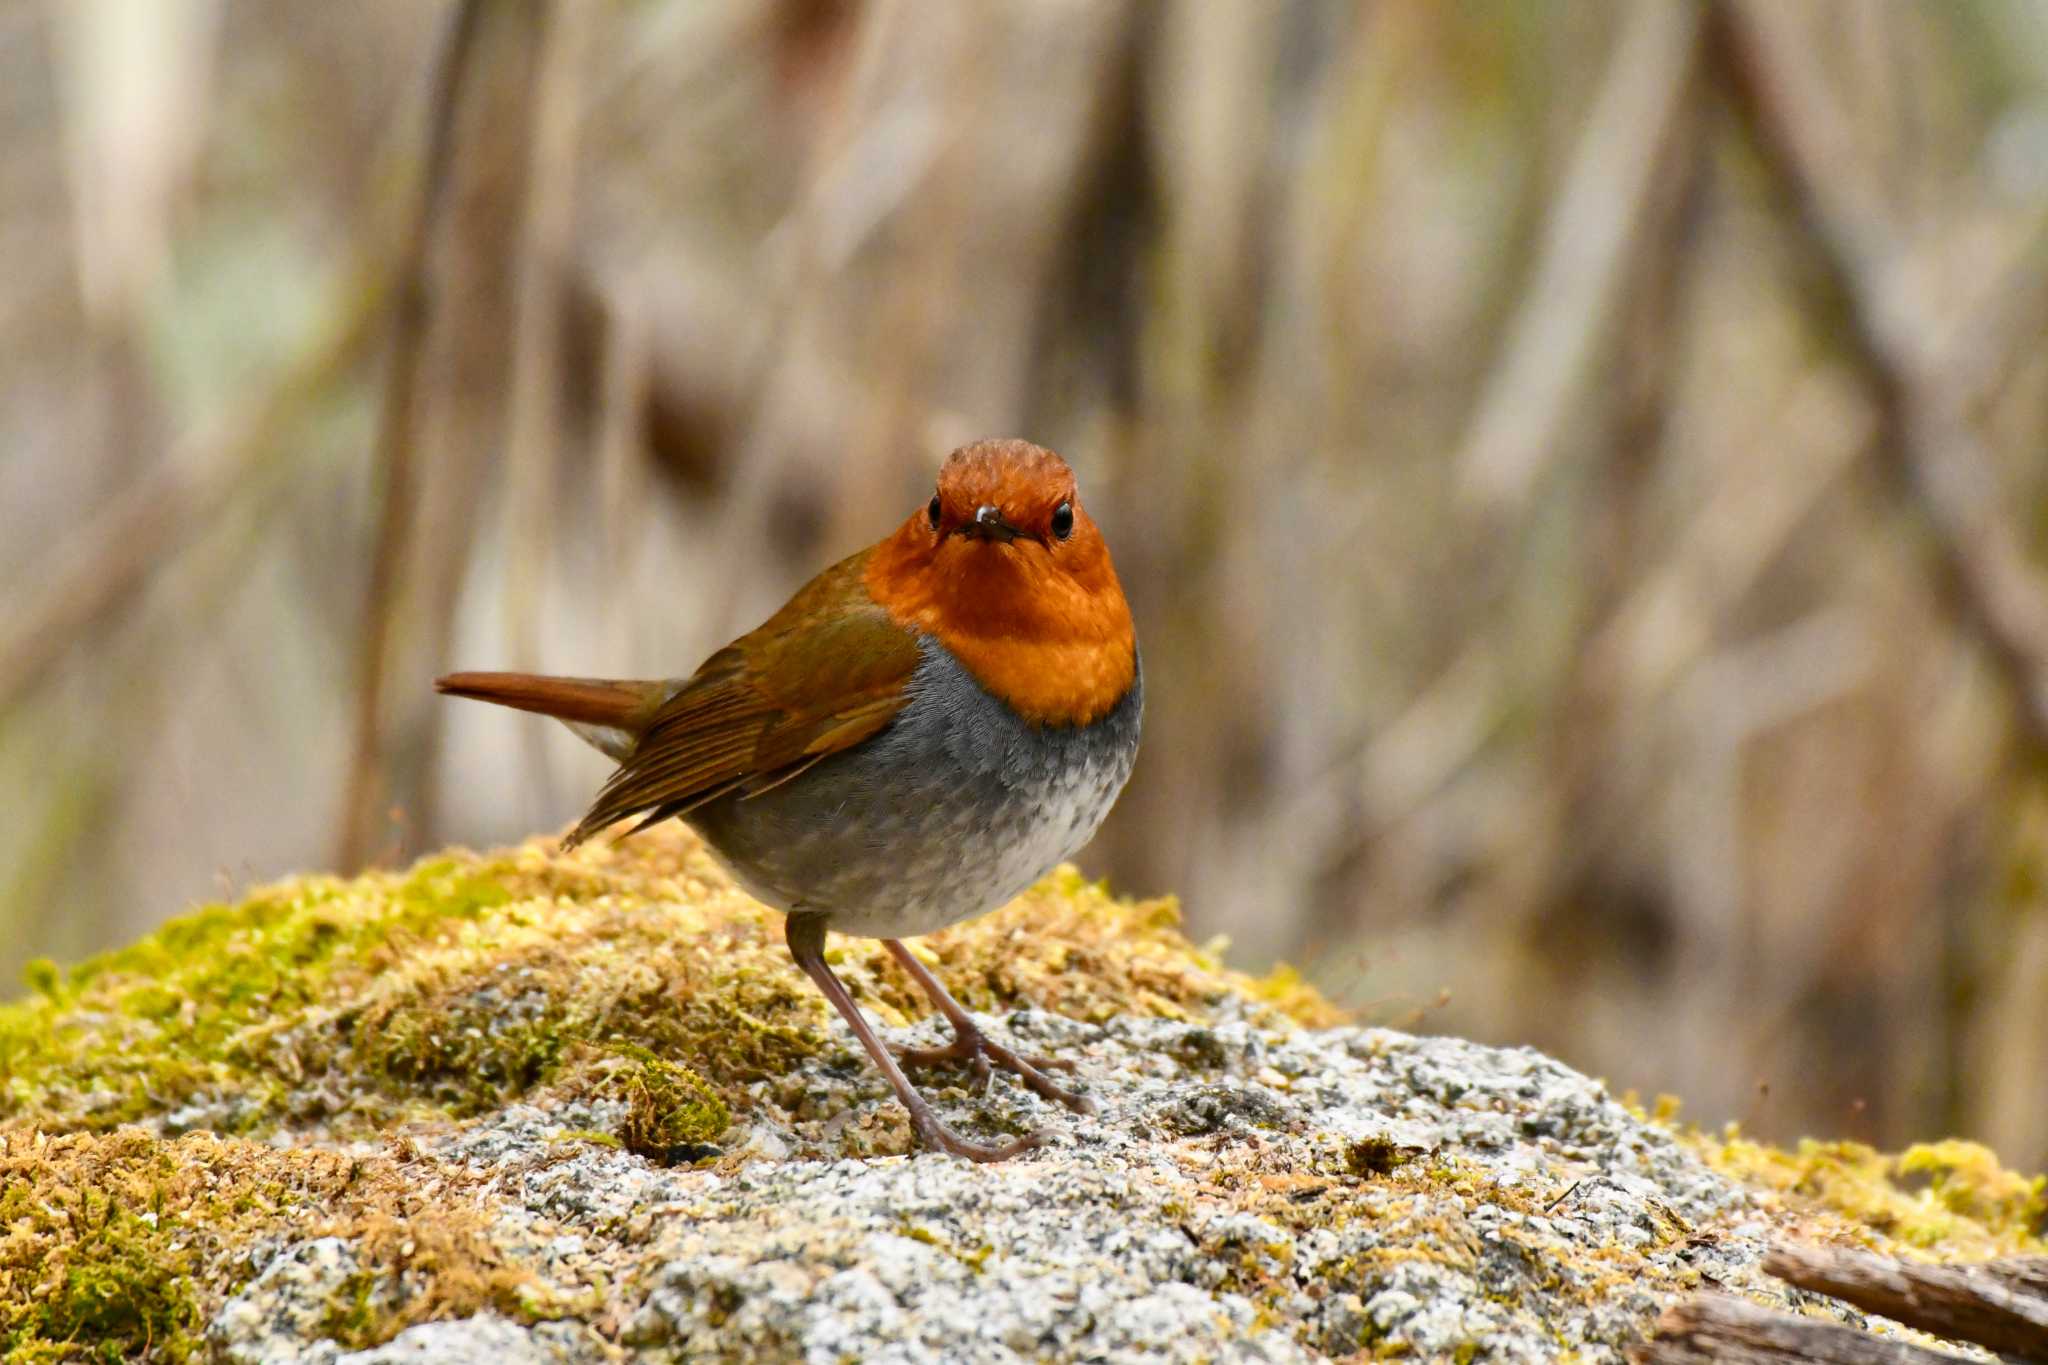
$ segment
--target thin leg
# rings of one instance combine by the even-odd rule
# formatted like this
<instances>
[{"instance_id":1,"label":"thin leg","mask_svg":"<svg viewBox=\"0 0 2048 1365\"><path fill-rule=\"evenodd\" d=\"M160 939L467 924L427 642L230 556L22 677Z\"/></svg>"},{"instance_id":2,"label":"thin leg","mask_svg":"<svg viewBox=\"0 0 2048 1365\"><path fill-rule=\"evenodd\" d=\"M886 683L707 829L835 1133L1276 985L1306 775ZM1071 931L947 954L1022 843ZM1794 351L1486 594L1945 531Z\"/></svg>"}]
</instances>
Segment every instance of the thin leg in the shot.
<instances>
[{"instance_id":1,"label":"thin leg","mask_svg":"<svg viewBox=\"0 0 2048 1365\"><path fill-rule=\"evenodd\" d=\"M998 1146L976 1144L958 1136L945 1126L907 1079L897 1063L824 959L825 917L819 914L791 913L786 919L786 941L795 960L838 1010L890 1084L910 1116L914 1129L925 1146L980 1162L1002 1161L1043 1144L1043 1136L1035 1133Z\"/></svg>"},{"instance_id":2,"label":"thin leg","mask_svg":"<svg viewBox=\"0 0 2048 1365\"><path fill-rule=\"evenodd\" d=\"M940 1048L900 1050L899 1060L914 1067L964 1060L976 1078L977 1089L986 1085L992 1063L1014 1073L1035 1093L1082 1113L1095 1113L1095 1104L1085 1096L1059 1086L1043 1074L1041 1068L1073 1069L1072 1061L1020 1055L989 1039L937 978L900 940L884 940L886 947L925 992L956 1030L953 1042Z\"/></svg>"}]
</instances>

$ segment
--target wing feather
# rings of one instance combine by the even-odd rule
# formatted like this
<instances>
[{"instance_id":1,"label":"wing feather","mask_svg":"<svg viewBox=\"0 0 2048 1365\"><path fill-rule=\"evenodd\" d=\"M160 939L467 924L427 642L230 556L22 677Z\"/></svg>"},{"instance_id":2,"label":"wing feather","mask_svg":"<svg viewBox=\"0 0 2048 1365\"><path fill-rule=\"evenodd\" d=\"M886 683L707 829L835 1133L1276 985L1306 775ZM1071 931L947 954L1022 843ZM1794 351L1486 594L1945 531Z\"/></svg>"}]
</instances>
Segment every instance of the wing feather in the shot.
<instances>
[{"instance_id":1,"label":"wing feather","mask_svg":"<svg viewBox=\"0 0 2048 1365\"><path fill-rule=\"evenodd\" d=\"M621 820L644 816L638 829L735 790L754 796L798 775L804 768L867 739L887 726L907 701L906 687L921 657L918 639L873 602L862 583L865 552L824 571L759 628L717 652L655 712L639 742L600 791L592 807L566 841L571 846Z\"/></svg>"}]
</instances>

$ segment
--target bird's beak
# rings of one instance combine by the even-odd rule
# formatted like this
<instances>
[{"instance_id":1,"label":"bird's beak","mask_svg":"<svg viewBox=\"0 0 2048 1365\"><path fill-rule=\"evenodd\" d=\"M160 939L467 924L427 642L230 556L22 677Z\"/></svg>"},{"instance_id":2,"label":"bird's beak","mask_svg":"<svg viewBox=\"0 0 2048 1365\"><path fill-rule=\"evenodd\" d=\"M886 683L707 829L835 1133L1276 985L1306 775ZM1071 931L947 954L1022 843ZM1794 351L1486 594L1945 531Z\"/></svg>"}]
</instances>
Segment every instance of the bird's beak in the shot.
<instances>
[{"instance_id":1,"label":"bird's beak","mask_svg":"<svg viewBox=\"0 0 2048 1365\"><path fill-rule=\"evenodd\" d=\"M1021 532L1003 519L999 508L993 505L983 505L977 508L973 522L962 528L968 534L999 543L1007 543L1015 539Z\"/></svg>"}]
</instances>

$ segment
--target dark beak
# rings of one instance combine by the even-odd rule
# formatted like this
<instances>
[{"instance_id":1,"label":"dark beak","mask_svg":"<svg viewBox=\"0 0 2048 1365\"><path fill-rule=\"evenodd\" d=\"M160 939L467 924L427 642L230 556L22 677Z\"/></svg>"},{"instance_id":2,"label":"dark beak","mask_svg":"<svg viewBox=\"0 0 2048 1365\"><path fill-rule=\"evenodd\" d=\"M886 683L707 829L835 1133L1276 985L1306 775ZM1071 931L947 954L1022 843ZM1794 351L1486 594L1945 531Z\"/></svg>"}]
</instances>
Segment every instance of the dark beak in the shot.
<instances>
[{"instance_id":1,"label":"dark beak","mask_svg":"<svg viewBox=\"0 0 2048 1365\"><path fill-rule=\"evenodd\" d=\"M1015 539L1021 532L1002 518L999 508L993 505L983 505L977 508L973 522L961 528L969 535L1001 543L1007 543Z\"/></svg>"}]
</instances>

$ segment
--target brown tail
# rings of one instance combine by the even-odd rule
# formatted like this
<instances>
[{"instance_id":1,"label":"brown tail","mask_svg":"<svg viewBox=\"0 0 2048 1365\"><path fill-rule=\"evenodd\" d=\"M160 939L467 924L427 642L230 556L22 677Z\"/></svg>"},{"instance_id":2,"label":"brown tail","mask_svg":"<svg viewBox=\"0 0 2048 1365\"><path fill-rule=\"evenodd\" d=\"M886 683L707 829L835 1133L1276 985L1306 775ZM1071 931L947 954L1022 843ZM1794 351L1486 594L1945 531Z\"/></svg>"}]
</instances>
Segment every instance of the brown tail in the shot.
<instances>
[{"instance_id":1,"label":"brown tail","mask_svg":"<svg viewBox=\"0 0 2048 1365\"><path fill-rule=\"evenodd\" d=\"M565 722L590 743L620 759L645 730L661 703L674 689L668 682L583 679L504 672L463 672L436 679L437 692L485 701L548 716Z\"/></svg>"}]
</instances>

